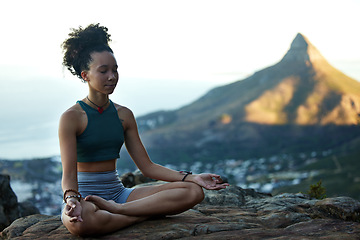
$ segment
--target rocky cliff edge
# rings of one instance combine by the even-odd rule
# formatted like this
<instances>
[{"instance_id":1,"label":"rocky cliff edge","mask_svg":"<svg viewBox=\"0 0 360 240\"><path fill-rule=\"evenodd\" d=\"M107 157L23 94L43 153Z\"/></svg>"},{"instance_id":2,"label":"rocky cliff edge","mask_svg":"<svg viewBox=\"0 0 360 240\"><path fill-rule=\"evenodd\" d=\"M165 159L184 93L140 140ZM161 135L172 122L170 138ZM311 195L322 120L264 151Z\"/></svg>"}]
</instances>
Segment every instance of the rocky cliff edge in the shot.
<instances>
[{"instance_id":1,"label":"rocky cliff edge","mask_svg":"<svg viewBox=\"0 0 360 240\"><path fill-rule=\"evenodd\" d=\"M194 208L176 216L152 219L104 236L86 239L220 239L337 239L360 239L360 202L348 197L327 198L322 200L309 199L305 194L284 194L272 196L256 192L250 189L243 189L235 186L231 186L225 190L215 191L206 191L206 196L203 202ZM17 219L1 233L1 239L82 239L69 233L60 220L60 216L51 216L37 214Z\"/></svg>"}]
</instances>

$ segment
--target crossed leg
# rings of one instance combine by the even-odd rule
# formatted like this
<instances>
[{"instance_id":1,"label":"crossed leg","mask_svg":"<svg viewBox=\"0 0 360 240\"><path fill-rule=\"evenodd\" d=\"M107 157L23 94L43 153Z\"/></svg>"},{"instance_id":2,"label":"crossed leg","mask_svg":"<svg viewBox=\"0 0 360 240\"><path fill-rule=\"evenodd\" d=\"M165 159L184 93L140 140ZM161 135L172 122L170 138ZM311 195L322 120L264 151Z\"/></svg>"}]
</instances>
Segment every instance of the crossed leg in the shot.
<instances>
[{"instance_id":1,"label":"crossed leg","mask_svg":"<svg viewBox=\"0 0 360 240\"><path fill-rule=\"evenodd\" d=\"M88 196L86 200L93 202L101 209L105 209L113 213L126 215L129 216L145 216L168 215L174 215L186 211L202 201L204 197L204 194L202 188L196 184L188 182L174 182L160 185L136 188L129 196L127 202L123 204L117 204L109 202L101 198L94 196Z\"/></svg>"},{"instance_id":2,"label":"crossed leg","mask_svg":"<svg viewBox=\"0 0 360 240\"><path fill-rule=\"evenodd\" d=\"M118 214L114 214L106 210L100 209L93 203L88 201L81 200L82 213L81 213L83 221L81 222L71 222L70 217L63 213L62 214L62 221L65 226L72 234L82 236L93 236L107 234L126 227L139 222L143 221L147 219L147 217L141 216L142 217L129 216Z\"/></svg>"},{"instance_id":3,"label":"crossed leg","mask_svg":"<svg viewBox=\"0 0 360 240\"><path fill-rule=\"evenodd\" d=\"M188 182L174 182L161 185L136 188L130 195L126 203L119 204L112 201L108 201L96 196L90 196L86 197L86 201L81 201L83 222L70 222L69 217L63 215L65 225L71 233L81 236L99 234L104 234L119 230L133 224L144 220L151 216L162 215L171 215L180 213L189 209L202 201L204 197L203 189L196 184Z\"/></svg>"}]
</instances>

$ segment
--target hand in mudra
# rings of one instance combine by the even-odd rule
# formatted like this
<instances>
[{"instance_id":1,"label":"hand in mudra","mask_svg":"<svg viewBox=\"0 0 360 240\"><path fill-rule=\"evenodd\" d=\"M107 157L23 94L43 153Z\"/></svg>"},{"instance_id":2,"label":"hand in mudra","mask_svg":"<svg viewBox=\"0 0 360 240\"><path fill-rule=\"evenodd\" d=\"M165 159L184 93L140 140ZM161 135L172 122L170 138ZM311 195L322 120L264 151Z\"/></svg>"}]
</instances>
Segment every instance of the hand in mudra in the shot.
<instances>
[{"instance_id":1,"label":"hand in mudra","mask_svg":"<svg viewBox=\"0 0 360 240\"><path fill-rule=\"evenodd\" d=\"M65 207L65 214L70 217L70 222L82 222L83 220L81 216L82 211L82 207L79 201L71 198L67 200L67 203Z\"/></svg>"},{"instance_id":2,"label":"hand in mudra","mask_svg":"<svg viewBox=\"0 0 360 240\"><path fill-rule=\"evenodd\" d=\"M225 188L230 185L228 183L224 183L220 175L207 173L203 173L194 176L194 181L199 185L209 190L216 190L225 189Z\"/></svg>"}]
</instances>

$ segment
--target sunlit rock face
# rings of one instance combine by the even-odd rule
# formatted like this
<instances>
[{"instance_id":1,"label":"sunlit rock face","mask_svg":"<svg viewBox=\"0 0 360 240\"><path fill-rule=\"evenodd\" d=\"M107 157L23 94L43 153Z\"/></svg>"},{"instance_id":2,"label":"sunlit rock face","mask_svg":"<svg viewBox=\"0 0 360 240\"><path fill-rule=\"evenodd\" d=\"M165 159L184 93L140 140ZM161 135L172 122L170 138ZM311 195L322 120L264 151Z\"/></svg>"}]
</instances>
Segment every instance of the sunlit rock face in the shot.
<instances>
[{"instance_id":1,"label":"sunlit rock face","mask_svg":"<svg viewBox=\"0 0 360 240\"><path fill-rule=\"evenodd\" d=\"M144 144L153 159L162 164L167 163L191 162L200 161L205 162L230 159L249 159L275 155L280 153L295 154L301 152L323 151L332 150L336 147L357 144L360 130L360 83L333 67L310 41L303 35L298 33L282 59L274 65L263 68L246 78L232 83L214 88L192 103L175 110L154 112L138 118L139 131ZM261 58L261 53L257 53L253 58Z\"/></svg>"}]
</instances>

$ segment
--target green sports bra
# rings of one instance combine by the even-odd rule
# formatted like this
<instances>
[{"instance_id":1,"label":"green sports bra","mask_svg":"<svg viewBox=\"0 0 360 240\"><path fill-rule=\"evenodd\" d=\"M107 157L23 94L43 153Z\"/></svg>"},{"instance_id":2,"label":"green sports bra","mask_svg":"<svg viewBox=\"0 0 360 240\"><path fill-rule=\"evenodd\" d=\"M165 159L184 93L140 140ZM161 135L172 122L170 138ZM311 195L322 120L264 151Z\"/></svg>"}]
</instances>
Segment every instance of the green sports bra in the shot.
<instances>
[{"instance_id":1,"label":"green sports bra","mask_svg":"<svg viewBox=\"0 0 360 240\"><path fill-rule=\"evenodd\" d=\"M77 138L77 162L94 162L115 159L120 157L119 153L124 141L124 130L116 109L112 101L110 99L110 105L100 114L98 111L82 101L77 101L85 112L86 112L88 121L86 129Z\"/></svg>"}]
</instances>

